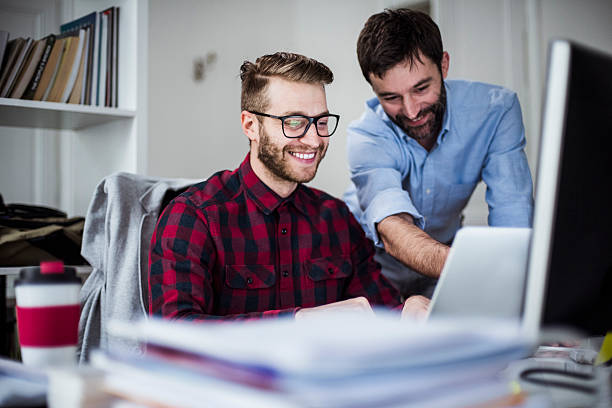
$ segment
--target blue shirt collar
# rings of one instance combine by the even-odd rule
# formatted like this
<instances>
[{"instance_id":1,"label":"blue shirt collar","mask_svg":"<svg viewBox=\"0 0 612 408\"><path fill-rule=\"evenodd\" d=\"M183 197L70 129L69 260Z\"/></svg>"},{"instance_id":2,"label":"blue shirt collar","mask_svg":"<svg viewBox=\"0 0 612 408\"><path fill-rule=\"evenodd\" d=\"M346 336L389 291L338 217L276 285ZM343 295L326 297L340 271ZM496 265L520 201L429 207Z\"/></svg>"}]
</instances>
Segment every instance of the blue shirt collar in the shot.
<instances>
[{"instance_id":1,"label":"blue shirt collar","mask_svg":"<svg viewBox=\"0 0 612 408\"><path fill-rule=\"evenodd\" d=\"M442 128L438 137L438 144L443 142L447 134L450 130L451 116L452 118L451 108L452 104L450 102L450 91L448 83L444 80L444 84L446 92L446 107L444 116L443 121Z\"/></svg>"}]
</instances>

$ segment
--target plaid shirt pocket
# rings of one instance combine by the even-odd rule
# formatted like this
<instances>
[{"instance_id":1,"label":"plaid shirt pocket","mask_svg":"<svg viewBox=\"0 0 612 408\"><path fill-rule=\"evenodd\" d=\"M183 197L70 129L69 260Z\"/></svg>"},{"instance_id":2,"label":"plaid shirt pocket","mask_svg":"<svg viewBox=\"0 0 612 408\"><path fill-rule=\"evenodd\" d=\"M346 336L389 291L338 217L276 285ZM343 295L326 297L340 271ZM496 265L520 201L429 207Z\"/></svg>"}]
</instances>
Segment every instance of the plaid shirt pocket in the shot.
<instances>
[{"instance_id":1,"label":"plaid shirt pocket","mask_svg":"<svg viewBox=\"0 0 612 408\"><path fill-rule=\"evenodd\" d=\"M351 264L347 258L340 256L334 256L330 257L313 259L306 263L308 277L316 282L326 280L347 278L351 276L352 272L352 268Z\"/></svg>"},{"instance_id":2,"label":"plaid shirt pocket","mask_svg":"<svg viewBox=\"0 0 612 408\"><path fill-rule=\"evenodd\" d=\"M276 280L274 265L225 265L225 282L228 287L235 289L260 289L272 287L275 284Z\"/></svg>"}]
</instances>

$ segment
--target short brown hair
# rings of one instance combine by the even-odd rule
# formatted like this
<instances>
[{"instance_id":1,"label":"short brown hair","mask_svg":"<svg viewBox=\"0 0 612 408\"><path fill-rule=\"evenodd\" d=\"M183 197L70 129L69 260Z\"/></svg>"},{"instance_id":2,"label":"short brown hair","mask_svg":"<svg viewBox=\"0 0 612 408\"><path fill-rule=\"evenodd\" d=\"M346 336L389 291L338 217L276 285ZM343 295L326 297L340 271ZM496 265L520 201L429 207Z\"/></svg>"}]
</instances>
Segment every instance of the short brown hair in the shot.
<instances>
[{"instance_id":1,"label":"short brown hair","mask_svg":"<svg viewBox=\"0 0 612 408\"><path fill-rule=\"evenodd\" d=\"M284 52L277 53L261 56L253 63L249 61L244 61L240 68L240 77L242 82L241 99L241 110L262 112L267 108L268 102L266 93L269 77L278 77L292 81L325 85L333 82L333 73L325 64L299 54Z\"/></svg>"},{"instance_id":2,"label":"short brown hair","mask_svg":"<svg viewBox=\"0 0 612 408\"><path fill-rule=\"evenodd\" d=\"M411 65L416 61L423 63L420 58L421 53L437 65L440 71L443 54L443 48L441 36L438 26L427 14L419 11L407 9L400 9L394 10L386 9L382 12L371 16L366 22L358 38L357 45L357 55L362 72L367 81L370 82L369 73L381 78L390 69L401 62L408 61Z\"/></svg>"}]
</instances>

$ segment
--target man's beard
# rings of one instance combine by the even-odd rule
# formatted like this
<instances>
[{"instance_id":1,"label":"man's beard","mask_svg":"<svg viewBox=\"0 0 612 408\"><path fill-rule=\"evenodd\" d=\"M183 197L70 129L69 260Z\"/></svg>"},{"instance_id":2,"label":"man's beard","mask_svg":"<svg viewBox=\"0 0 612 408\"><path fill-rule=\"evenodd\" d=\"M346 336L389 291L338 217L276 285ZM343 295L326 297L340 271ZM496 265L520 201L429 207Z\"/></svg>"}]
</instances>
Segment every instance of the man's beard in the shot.
<instances>
[{"instance_id":1,"label":"man's beard","mask_svg":"<svg viewBox=\"0 0 612 408\"><path fill-rule=\"evenodd\" d=\"M284 157L290 155L289 151L300 152L304 148L297 148L287 145L281 149L272 143L268 134L264 131L262 126L260 133L260 141L258 151L258 158L270 171L274 175L282 180L300 183L306 183L310 181L315 177L317 169L327 150L325 144L321 144L317 150L316 158L318 157L312 173L300 174L294 171L289 164L289 160Z\"/></svg>"},{"instance_id":2,"label":"man's beard","mask_svg":"<svg viewBox=\"0 0 612 408\"><path fill-rule=\"evenodd\" d=\"M393 122L399 126L408 136L418 141L425 141L435 139L439 133L442 127L442 123L446 107L446 92L443 82L440 88L440 94L437 101L431 105L420 111L416 117L421 117L426 115L430 112L433 112L433 117L421 126L409 126L410 121L404 114L399 114L391 118Z\"/></svg>"}]
</instances>

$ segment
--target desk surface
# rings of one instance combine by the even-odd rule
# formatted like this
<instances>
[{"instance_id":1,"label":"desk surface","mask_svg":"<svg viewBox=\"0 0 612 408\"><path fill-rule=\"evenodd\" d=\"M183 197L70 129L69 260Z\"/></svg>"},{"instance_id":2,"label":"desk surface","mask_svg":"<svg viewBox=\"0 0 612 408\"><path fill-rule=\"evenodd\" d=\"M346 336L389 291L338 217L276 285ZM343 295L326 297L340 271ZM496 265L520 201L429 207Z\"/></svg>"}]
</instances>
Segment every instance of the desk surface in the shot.
<instances>
[{"instance_id":1,"label":"desk surface","mask_svg":"<svg viewBox=\"0 0 612 408\"><path fill-rule=\"evenodd\" d=\"M20 266L13 267L0 267L0 276L15 276L19 274L19 271L24 267ZM66 265L66 266L75 268L78 275L87 274L92 271L92 267L88 265Z\"/></svg>"},{"instance_id":2,"label":"desk surface","mask_svg":"<svg viewBox=\"0 0 612 408\"><path fill-rule=\"evenodd\" d=\"M595 378L591 384L598 390L596 394L587 394L555 387L544 387L520 381L521 386L527 393L527 400L518 407L529 408L533 407L542 408L606 408L610 407L610 371ZM18 385L28 392L24 395L32 401L44 398L48 391L46 377L39 371L12 361L6 360L0 357L0 378L3 372L5 376L11 377L11 373L20 372L18 377L27 380ZM89 387L95 391L88 397L99 396L103 394L101 389L95 390L94 384L99 384L104 371L86 366L80 366L73 369L65 369L56 373L57 378L53 386L63 388L54 391L70 390L69 392L54 393L68 395L77 392L83 392L83 387L74 390L74 384L79 383L84 384L88 382L88 378L92 378L96 381ZM510 376L518 376L518 372L530 367L553 367L562 362L552 360L545 362L532 359L524 359L511 364L506 374ZM20 394L16 393L12 397L24 398ZM5 394L4 398L11 398L10 392ZM97 372L97 376L91 375ZM23 374L28 374L24 378ZM493 405L497 407L503 405Z\"/></svg>"},{"instance_id":3,"label":"desk surface","mask_svg":"<svg viewBox=\"0 0 612 408\"><path fill-rule=\"evenodd\" d=\"M612 406L611 382L612 377L610 368L595 368L594 366L578 364L567 359L559 358L529 358L513 362L504 372L505 378L516 381L520 384L521 389L525 391L530 395L540 395L551 402L555 408L602 408ZM526 372L530 370L529 376L521 375Z\"/></svg>"},{"instance_id":4,"label":"desk surface","mask_svg":"<svg viewBox=\"0 0 612 408\"><path fill-rule=\"evenodd\" d=\"M24 267L0 267L0 290L5 290L4 294L7 300L10 299L14 299L14 282L19 275L19 271ZM92 270L92 267L88 265L65 265L67 266L75 268L77 275L81 277L84 281L88 277Z\"/></svg>"}]
</instances>

